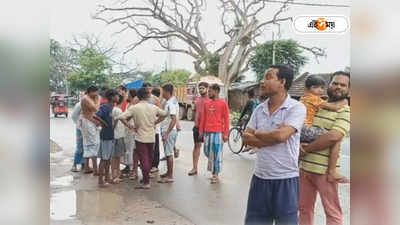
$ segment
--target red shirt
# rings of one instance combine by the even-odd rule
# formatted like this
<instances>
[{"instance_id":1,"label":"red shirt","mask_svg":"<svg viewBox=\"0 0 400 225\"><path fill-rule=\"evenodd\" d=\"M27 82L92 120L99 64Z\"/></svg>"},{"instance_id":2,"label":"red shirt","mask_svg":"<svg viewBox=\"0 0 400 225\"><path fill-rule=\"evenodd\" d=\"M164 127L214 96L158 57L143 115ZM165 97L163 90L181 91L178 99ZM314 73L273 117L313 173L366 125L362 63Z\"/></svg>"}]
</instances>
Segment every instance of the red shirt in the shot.
<instances>
[{"instance_id":1,"label":"red shirt","mask_svg":"<svg viewBox=\"0 0 400 225\"><path fill-rule=\"evenodd\" d=\"M100 97L100 105L105 104L109 101L105 98L100 96L99 99Z\"/></svg>"},{"instance_id":2,"label":"red shirt","mask_svg":"<svg viewBox=\"0 0 400 225\"><path fill-rule=\"evenodd\" d=\"M200 96L196 98L195 103L195 127L199 128L200 122L201 119L204 114L203 113L203 109L204 103L210 101L210 100L206 94L204 97Z\"/></svg>"},{"instance_id":3,"label":"red shirt","mask_svg":"<svg viewBox=\"0 0 400 225\"><path fill-rule=\"evenodd\" d=\"M222 99L215 101L211 100L204 103L203 111L203 115L200 120L199 133L210 132L223 133L223 137L227 137L229 132L229 111L227 103Z\"/></svg>"},{"instance_id":4,"label":"red shirt","mask_svg":"<svg viewBox=\"0 0 400 225\"><path fill-rule=\"evenodd\" d=\"M122 104L121 109L124 113L127 107L128 103L126 99L124 99Z\"/></svg>"}]
</instances>

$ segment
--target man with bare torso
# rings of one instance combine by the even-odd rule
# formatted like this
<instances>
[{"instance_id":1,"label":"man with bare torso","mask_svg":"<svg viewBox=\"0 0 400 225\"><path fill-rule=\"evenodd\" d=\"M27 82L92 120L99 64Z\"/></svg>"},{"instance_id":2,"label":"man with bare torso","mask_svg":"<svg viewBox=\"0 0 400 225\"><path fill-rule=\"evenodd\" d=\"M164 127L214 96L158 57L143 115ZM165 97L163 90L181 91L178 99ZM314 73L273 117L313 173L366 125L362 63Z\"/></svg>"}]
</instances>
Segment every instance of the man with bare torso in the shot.
<instances>
[{"instance_id":1,"label":"man with bare torso","mask_svg":"<svg viewBox=\"0 0 400 225\"><path fill-rule=\"evenodd\" d=\"M95 115L99 108L99 103L98 88L94 86L87 87L86 95L82 98L81 103L81 113L80 124L82 133L83 141L83 146L84 152L83 156L86 162L85 165L85 173L89 173L94 172L94 176L98 175L97 166L97 156L100 144L100 134L99 136L100 129L97 127L106 124L102 120ZM93 171L90 170L89 165L89 159L92 159Z\"/></svg>"}]
</instances>

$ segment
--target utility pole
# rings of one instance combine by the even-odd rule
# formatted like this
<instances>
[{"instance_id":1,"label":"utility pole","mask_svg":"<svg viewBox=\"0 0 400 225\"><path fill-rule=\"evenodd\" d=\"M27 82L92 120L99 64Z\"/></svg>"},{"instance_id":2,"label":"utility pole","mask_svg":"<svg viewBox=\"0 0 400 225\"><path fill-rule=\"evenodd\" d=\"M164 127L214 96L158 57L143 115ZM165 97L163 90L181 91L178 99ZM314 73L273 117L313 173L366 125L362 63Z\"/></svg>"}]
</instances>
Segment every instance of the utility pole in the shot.
<instances>
[{"instance_id":1,"label":"utility pole","mask_svg":"<svg viewBox=\"0 0 400 225\"><path fill-rule=\"evenodd\" d=\"M275 65L275 45L274 36L274 32L272 32L272 65Z\"/></svg>"}]
</instances>

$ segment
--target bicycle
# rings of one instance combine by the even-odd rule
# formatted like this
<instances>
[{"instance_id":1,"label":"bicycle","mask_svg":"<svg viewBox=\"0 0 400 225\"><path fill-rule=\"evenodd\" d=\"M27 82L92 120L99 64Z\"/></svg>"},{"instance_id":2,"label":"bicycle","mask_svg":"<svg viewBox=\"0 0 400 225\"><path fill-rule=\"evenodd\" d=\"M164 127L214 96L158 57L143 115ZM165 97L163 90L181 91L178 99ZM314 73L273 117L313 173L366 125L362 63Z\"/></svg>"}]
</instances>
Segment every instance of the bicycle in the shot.
<instances>
[{"instance_id":1,"label":"bicycle","mask_svg":"<svg viewBox=\"0 0 400 225\"><path fill-rule=\"evenodd\" d=\"M234 126L229 130L228 139L228 145L230 149L234 154L238 154L243 151L244 146L245 146L242 140L242 135L245 129L245 127L246 123L242 120L243 121L238 121L235 126Z\"/></svg>"}]
</instances>

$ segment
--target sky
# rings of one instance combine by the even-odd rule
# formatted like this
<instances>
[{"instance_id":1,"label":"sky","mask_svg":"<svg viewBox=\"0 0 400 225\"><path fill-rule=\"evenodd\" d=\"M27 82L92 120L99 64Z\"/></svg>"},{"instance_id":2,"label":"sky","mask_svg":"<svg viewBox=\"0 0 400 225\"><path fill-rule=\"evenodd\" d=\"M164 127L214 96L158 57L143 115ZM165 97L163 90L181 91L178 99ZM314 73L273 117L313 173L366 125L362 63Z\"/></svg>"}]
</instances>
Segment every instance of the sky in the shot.
<instances>
[{"instance_id":1,"label":"sky","mask_svg":"<svg viewBox=\"0 0 400 225\"><path fill-rule=\"evenodd\" d=\"M107 25L101 21L93 20L91 17L96 11L98 4L105 2L102 0L93 0L87 1L71 0L65 1L53 1L50 28L50 37L64 44L71 42L73 35L77 35L85 33L98 35L105 44L110 44L115 43L118 52L123 52L136 37L133 32L127 32L117 35L112 35L123 27L116 25ZM281 27L281 34L280 39L295 39L301 44L308 47L317 46L317 47L326 48L327 58L320 58L318 63L311 54L305 52L305 55L309 57L309 63L302 68L301 73L307 72L314 73L326 73L341 70L350 65L350 30L343 34L301 34L297 33L293 30L291 22L285 22ZM189 56L177 53L170 53L154 52L159 48L155 40L145 43L126 55L124 59L130 64L139 64L142 70L152 70L156 72L163 70L168 59L172 59L172 65L173 69L177 69L182 68L194 72L193 63L193 59ZM201 25L201 29L206 40L215 40L216 44L215 49L227 39L221 32L220 20L217 5L218 1L207 0L207 8ZM282 14L282 17L305 15L337 15L350 16L350 8L326 7L315 7L291 5L288 11ZM280 6L280 4L270 3L269 7L261 16L261 18L272 18L272 16ZM270 27L261 38L261 42L271 40L272 36L272 31L277 32L277 27ZM307 2L337 4L345 4L350 5L350 1L330 1L326 0L312 1L301 0L300 2ZM251 80L256 78L252 72L246 73L246 80ZM111 5L109 4L115 1L107 1L107 5ZM130 1L137 4L138 0ZM180 43L173 43L179 47Z\"/></svg>"}]
</instances>

